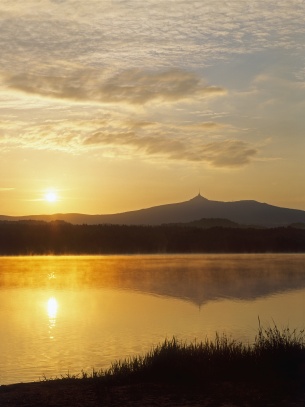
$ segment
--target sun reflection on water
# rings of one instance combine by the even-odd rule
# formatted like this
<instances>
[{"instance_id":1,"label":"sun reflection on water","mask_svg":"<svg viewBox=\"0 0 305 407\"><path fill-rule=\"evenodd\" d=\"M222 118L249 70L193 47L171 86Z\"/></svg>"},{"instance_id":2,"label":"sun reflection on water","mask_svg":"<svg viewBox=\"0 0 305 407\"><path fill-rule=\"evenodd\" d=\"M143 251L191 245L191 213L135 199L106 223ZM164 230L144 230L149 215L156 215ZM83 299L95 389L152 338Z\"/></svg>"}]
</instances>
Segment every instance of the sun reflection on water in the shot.
<instances>
[{"instance_id":1,"label":"sun reflection on water","mask_svg":"<svg viewBox=\"0 0 305 407\"><path fill-rule=\"evenodd\" d=\"M58 308L58 303L55 297L50 297L47 303L47 311L49 319L49 337L50 339L54 339L54 336L53 331L55 327Z\"/></svg>"}]
</instances>

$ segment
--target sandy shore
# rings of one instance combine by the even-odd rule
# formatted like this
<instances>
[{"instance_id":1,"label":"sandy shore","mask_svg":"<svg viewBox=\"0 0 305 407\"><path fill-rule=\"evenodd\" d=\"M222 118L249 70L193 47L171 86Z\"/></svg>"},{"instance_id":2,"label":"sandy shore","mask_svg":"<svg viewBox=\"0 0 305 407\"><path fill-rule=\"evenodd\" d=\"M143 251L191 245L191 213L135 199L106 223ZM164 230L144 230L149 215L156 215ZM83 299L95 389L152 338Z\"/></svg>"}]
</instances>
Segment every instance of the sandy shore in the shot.
<instances>
[{"instance_id":1,"label":"sandy shore","mask_svg":"<svg viewBox=\"0 0 305 407\"><path fill-rule=\"evenodd\" d=\"M251 384L231 383L220 383L210 384L205 388L201 388L178 386L164 386L148 383L143 384L103 386L98 380L56 380L43 382L0 386L0 407L14 406L23 407L103 407L129 406L142 407L158 406L169 407L238 407L267 407L271 406L290 407L305 407L305 390L291 388L287 391L283 391L284 383L275 385L268 392L255 388Z\"/></svg>"}]
</instances>

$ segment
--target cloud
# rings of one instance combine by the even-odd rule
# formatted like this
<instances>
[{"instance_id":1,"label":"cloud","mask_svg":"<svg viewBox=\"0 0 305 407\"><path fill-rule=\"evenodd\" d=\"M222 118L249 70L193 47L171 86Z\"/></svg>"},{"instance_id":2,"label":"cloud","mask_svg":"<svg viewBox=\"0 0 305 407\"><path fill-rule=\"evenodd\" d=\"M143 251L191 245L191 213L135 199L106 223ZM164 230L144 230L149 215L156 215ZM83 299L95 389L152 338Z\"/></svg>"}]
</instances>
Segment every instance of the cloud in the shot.
<instances>
[{"instance_id":1,"label":"cloud","mask_svg":"<svg viewBox=\"0 0 305 407\"><path fill-rule=\"evenodd\" d=\"M224 140L226 141L219 142L209 143L203 146L202 156L202 160L206 161L215 167L239 167L250 163L253 158L257 155L258 151L257 149L245 142L238 140Z\"/></svg>"},{"instance_id":2,"label":"cloud","mask_svg":"<svg viewBox=\"0 0 305 407\"><path fill-rule=\"evenodd\" d=\"M48 120L42 123L33 123L23 126L17 120L15 134L10 123L10 135L2 139L2 146L7 147L29 148L39 150L60 150L75 154L96 150L102 155L115 152L116 157L133 157L139 155L144 159L160 159L204 163L219 168L224 167L229 168L240 167L250 163L258 154L258 148L246 142L232 138L231 134L239 130L225 124L214 122L184 123L166 123L128 118L124 115L116 114L106 114L102 117L97 119L74 119Z\"/></svg>"},{"instance_id":3,"label":"cloud","mask_svg":"<svg viewBox=\"0 0 305 407\"><path fill-rule=\"evenodd\" d=\"M219 123L212 121L207 121L205 122L196 122L188 124L180 124L176 126L177 130L193 132L201 134L207 134L224 131L224 130L227 132L235 129L230 125L229 124Z\"/></svg>"},{"instance_id":4,"label":"cloud","mask_svg":"<svg viewBox=\"0 0 305 407\"><path fill-rule=\"evenodd\" d=\"M71 100L83 102L118 103L122 103L136 105L141 105L151 101L174 102L191 98L199 98L226 94L225 89L215 86L209 86L203 83L198 76L192 73L174 69L158 72L145 71L138 69L129 69L109 78L105 78L97 71L82 71L66 76L61 77L44 75L40 76L26 73L15 75L4 75L3 81L8 88L44 97Z\"/></svg>"},{"instance_id":5,"label":"cloud","mask_svg":"<svg viewBox=\"0 0 305 407\"><path fill-rule=\"evenodd\" d=\"M0 44L2 68L9 66L14 72L26 67L40 66L43 61L57 71L59 60L80 63L89 67L109 67L122 70L141 66L165 69L176 65L182 69L200 69L216 62L230 59L234 60L237 55L254 53L264 50L283 49L304 55L304 23L305 3L301 0L259 0L248 2L237 0L224 1L216 0L197 1L193 0L135 0L113 1L109 0L84 2L83 0L27 0L27 8L22 0L1 0L0 10L1 14Z\"/></svg>"},{"instance_id":6,"label":"cloud","mask_svg":"<svg viewBox=\"0 0 305 407\"><path fill-rule=\"evenodd\" d=\"M134 131L138 131L147 132L156 131L161 128L164 133L176 135L179 134L199 134L204 135L221 131L225 129L228 131L231 129L231 126L227 124L219 123L213 121L197 122L181 122L177 119L176 123L164 123L149 121L134 121L132 120L122 121L121 126L130 129Z\"/></svg>"},{"instance_id":7,"label":"cloud","mask_svg":"<svg viewBox=\"0 0 305 407\"><path fill-rule=\"evenodd\" d=\"M190 138L168 138L161 135L140 137L133 132L112 134L105 132L97 132L84 140L84 145L98 145L125 146L134 148L138 152L150 156L160 156L165 157L171 160L176 160L207 163L214 167L221 168L236 168L249 164L258 153L258 149L243 141L232 139L214 142L206 143L195 141Z\"/></svg>"}]
</instances>

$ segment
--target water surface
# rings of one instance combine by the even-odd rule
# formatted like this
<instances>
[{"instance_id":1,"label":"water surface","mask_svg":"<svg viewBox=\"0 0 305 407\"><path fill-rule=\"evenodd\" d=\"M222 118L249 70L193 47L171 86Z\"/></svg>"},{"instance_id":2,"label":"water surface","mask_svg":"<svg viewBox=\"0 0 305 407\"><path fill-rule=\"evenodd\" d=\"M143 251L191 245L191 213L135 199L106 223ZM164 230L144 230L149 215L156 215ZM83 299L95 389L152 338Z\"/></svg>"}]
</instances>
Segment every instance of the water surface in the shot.
<instances>
[{"instance_id":1,"label":"water surface","mask_svg":"<svg viewBox=\"0 0 305 407\"><path fill-rule=\"evenodd\" d=\"M173 336L186 340L213 338L216 331L226 333L237 339L252 342L257 332L258 315L265 326L275 321L279 327L303 328L305 324L305 255L268 254L264 255L220 255L90 256L0 257L0 327L1 331L0 352L0 384L32 381L44 377L52 377L108 367L113 360L145 352L155 344Z\"/></svg>"}]
</instances>

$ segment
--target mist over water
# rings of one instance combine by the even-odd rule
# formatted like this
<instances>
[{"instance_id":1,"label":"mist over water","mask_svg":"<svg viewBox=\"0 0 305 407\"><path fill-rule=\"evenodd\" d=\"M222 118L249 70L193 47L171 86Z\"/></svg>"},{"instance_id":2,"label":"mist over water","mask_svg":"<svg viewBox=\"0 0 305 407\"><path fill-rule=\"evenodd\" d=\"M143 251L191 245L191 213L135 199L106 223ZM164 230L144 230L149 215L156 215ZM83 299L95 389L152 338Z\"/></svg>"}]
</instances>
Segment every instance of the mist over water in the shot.
<instances>
[{"instance_id":1,"label":"mist over water","mask_svg":"<svg viewBox=\"0 0 305 407\"><path fill-rule=\"evenodd\" d=\"M179 339L191 341L214 337L216 331L226 333L237 339L252 342L257 332L259 316L263 325L272 325L274 320L279 327L301 328L305 327L305 255L266 254L262 255L216 255L86 256L0 257L0 327L2 335L0 345L0 384L38 380L44 376L49 377L78 373L83 369L88 371L108 367L112 361L148 351L154 345L174 335Z\"/></svg>"}]
</instances>

